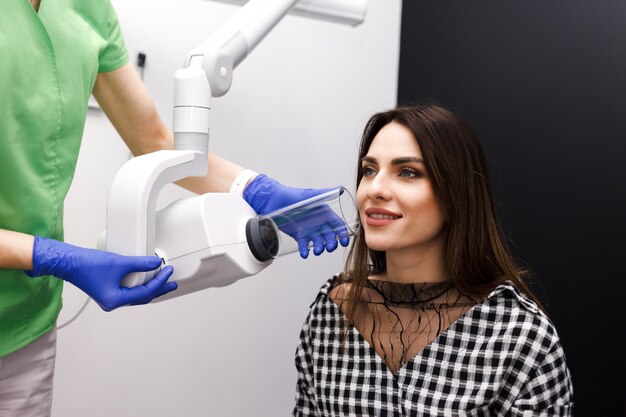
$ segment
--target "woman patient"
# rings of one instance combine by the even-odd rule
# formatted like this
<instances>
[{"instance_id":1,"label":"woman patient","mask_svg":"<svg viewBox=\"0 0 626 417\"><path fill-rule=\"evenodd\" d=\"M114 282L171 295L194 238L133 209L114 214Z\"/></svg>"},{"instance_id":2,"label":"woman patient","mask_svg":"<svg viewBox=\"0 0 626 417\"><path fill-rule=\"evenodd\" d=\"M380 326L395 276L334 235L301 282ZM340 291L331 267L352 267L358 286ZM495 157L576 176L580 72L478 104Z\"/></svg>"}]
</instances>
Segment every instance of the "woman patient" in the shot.
<instances>
[{"instance_id":1,"label":"woman patient","mask_svg":"<svg viewBox=\"0 0 626 417\"><path fill-rule=\"evenodd\" d=\"M295 416L500 416L568 416L573 414L573 388L557 332L535 296L524 282L524 273L513 260L498 223L484 154L473 130L451 112L439 105L427 103L412 107L400 108L374 115L366 125L360 146L357 179L357 198L362 231L353 241L344 271L323 285L302 328L296 359L298 375Z\"/></svg>"}]
</instances>

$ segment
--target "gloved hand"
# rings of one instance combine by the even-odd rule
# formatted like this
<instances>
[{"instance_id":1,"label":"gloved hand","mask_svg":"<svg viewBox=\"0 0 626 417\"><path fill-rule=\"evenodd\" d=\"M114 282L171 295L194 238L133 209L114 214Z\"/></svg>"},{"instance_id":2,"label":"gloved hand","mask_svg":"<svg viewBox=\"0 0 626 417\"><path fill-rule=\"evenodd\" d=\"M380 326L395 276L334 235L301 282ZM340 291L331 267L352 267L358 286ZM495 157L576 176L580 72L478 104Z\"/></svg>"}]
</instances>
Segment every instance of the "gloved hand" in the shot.
<instances>
[{"instance_id":1,"label":"gloved hand","mask_svg":"<svg viewBox=\"0 0 626 417\"><path fill-rule=\"evenodd\" d=\"M322 210L326 212L309 212L310 216L304 213L292 222L278 225L281 230L297 240L301 257L307 259L309 252L309 242L313 241L313 251L316 256L322 254L325 248L330 253L338 247L337 239L344 248L349 244L349 237L346 225L331 209L322 206L314 210ZM306 189L287 187L263 174L254 178L248 185L244 191L243 196L246 202L259 214L266 214L332 190L331 188L325 189ZM308 219L314 218L326 218L326 221L317 227L311 227L311 223Z\"/></svg>"},{"instance_id":2,"label":"gloved hand","mask_svg":"<svg viewBox=\"0 0 626 417\"><path fill-rule=\"evenodd\" d=\"M307 258L309 251L309 242L313 240L313 249L315 255L320 255L324 250L325 247L328 252L334 251L338 246L338 237L343 246L347 245L349 241L349 236L347 226L331 209L326 206L321 206L313 208L298 210L296 212L281 216L276 220L276 224L280 230L294 238L298 242L298 246L300 253L303 258Z\"/></svg>"},{"instance_id":3,"label":"gloved hand","mask_svg":"<svg viewBox=\"0 0 626 417\"><path fill-rule=\"evenodd\" d=\"M163 268L158 275L143 285L131 288L122 287L120 283L125 276L132 272L142 272L154 270L161 264L161 259L156 256L125 256L103 251L78 247L55 240L35 236L33 252L33 271L25 271L28 275L35 277L45 275L51 275L69 282L76 286L97 302L103 310L110 311L120 306L127 305L147 304L153 299L176 289L178 285L174 282L166 282L173 272L171 265Z\"/></svg>"}]
</instances>

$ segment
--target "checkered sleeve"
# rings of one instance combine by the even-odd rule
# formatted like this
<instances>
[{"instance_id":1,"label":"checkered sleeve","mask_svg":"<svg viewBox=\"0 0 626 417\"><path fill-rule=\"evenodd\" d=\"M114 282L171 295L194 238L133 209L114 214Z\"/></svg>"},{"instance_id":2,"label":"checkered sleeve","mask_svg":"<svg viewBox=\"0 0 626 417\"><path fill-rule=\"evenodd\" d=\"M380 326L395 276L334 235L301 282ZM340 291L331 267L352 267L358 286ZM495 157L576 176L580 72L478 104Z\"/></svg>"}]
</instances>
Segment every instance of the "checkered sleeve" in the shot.
<instances>
[{"instance_id":1,"label":"checkered sleeve","mask_svg":"<svg viewBox=\"0 0 626 417\"><path fill-rule=\"evenodd\" d=\"M557 339L551 348L529 378L516 399L510 412L514 416L559 416L568 417L573 415L573 388L563 349Z\"/></svg>"},{"instance_id":2,"label":"checkered sleeve","mask_svg":"<svg viewBox=\"0 0 626 417\"><path fill-rule=\"evenodd\" d=\"M321 416L316 406L315 395L313 389L313 364L311 352L311 345L310 324L311 314L309 314L302 328L300 335L300 340L296 351L295 362L298 373L298 377L296 389L296 397L295 406L293 412L293 416Z\"/></svg>"}]
</instances>

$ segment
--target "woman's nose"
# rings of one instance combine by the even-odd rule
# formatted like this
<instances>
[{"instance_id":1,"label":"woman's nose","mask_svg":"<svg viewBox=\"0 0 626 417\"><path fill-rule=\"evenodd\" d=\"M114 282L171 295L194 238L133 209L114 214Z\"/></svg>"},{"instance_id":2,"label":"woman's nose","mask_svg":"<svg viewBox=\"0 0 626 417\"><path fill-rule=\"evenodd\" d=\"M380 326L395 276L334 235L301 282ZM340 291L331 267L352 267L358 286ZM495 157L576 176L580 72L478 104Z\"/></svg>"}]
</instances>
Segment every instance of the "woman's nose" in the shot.
<instances>
[{"instance_id":1,"label":"woman's nose","mask_svg":"<svg viewBox=\"0 0 626 417\"><path fill-rule=\"evenodd\" d=\"M370 187L368 191L368 197L371 199L379 199L388 200L391 196L391 190L388 178L384 173L379 172L372 180L370 183Z\"/></svg>"}]
</instances>

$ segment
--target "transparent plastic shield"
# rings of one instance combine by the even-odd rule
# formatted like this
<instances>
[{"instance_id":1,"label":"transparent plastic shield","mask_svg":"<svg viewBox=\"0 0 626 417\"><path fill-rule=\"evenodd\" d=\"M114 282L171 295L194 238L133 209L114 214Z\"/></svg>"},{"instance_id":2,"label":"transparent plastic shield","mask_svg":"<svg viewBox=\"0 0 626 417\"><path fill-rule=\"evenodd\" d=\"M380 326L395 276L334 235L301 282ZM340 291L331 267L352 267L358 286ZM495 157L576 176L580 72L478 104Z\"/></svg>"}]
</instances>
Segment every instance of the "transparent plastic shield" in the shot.
<instances>
[{"instance_id":1,"label":"transparent plastic shield","mask_svg":"<svg viewBox=\"0 0 626 417\"><path fill-rule=\"evenodd\" d=\"M261 261L265 261L298 251L301 246L313 247L322 243L326 246L330 239L345 239L359 232L358 210L352 195L344 187L339 187L330 191L281 209L272 213L257 216L248 222L246 232L249 247L256 258Z\"/></svg>"}]
</instances>

